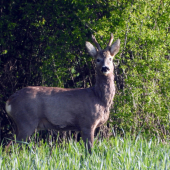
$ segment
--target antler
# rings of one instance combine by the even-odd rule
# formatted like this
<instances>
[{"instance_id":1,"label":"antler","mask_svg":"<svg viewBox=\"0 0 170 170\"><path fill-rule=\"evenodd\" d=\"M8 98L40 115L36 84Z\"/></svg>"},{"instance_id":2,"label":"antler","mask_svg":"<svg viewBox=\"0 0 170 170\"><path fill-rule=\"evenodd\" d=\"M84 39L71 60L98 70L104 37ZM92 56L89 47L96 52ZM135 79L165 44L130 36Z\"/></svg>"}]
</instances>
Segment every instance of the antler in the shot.
<instances>
[{"instance_id":1,"label":"antler","mask_svg":"<svg viewBox=\"0 0 170 170\"><path fill-rule=\"evenodd\" d=\"M96 46L99 52L100 50L101 52L101 48L96 39L94 35L92 35L92 39Z\"/></svg>"},{"instance_id":2,"label":"antler","mask_svg":"<svg viewBox=\"0 0 170 170\"><path fill-rule=\"evenodd\" d=\"M108 45L108 47L110 47L113 41L114 37L113 38L113 33L111 33L111 35Z\"/></svg>"}]
</instances>

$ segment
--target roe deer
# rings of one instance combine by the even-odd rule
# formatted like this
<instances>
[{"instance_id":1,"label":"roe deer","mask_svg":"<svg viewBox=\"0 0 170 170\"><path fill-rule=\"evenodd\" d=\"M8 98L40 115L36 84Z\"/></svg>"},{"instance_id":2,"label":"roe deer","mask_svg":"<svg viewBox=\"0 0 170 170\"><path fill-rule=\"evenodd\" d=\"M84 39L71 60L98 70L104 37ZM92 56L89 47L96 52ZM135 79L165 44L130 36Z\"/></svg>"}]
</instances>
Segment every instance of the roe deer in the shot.
<instances>
[{"instance_id":1,"label":"roe deer","mask_svg":"<svg viewBox=\"0 0 170 170\"><path fill-rule=\"evenodd\" d=\"M97 50L90 42L86 42L86 47L90 55L95 59L96 67L95 69L96 73L96 82L94 87L83 89L72 89L53 87L32 86L23 88L15 93L7 100L6 105L6 111L16 124L16 140L20 141L22 140L26 141L26 138L33 134L35 129L41 130L50 129L62 130L64 131L68 130L81 131L84 143L85 143L90 151L93 144L94 136L94 132L96 128L103 124L108 120L109 116L110 108L115 94L114 75L113 73L114 69L112 61L114 56L118 53L120 46L120 42L119 38L112 46L113 34L111 34L110 40L105 50L102 50L99 45L94 36L92 34L92 39L97 48Z\"/></svg>"}]
</instances>

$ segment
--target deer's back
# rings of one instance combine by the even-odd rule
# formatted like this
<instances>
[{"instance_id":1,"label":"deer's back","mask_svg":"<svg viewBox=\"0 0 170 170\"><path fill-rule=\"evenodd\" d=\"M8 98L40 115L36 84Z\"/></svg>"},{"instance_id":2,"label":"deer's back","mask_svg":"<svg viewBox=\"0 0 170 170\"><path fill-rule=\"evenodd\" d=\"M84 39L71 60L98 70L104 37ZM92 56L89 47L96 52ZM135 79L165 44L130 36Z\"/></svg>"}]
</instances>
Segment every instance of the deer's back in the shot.
<instances>
[{"instance_id":1,"label":"deer's back","mask_svg":"<svg viewBox=\"0 0 170 170\"><path fill-rule=\"evenodd\" d=\"M91 124L101 117L104 108L101 104L100 100L95 96L93 88L81 89L69 89L53 87L32 86L30 87L26 87L18 91L11 96L7 102L9 107L10 105L11 111L7 113L14 118L20 116L27 119L31 116L39 121L46 119L54 125L65 127L69 125L82 124Z\"/></svg>"}]
</instances>

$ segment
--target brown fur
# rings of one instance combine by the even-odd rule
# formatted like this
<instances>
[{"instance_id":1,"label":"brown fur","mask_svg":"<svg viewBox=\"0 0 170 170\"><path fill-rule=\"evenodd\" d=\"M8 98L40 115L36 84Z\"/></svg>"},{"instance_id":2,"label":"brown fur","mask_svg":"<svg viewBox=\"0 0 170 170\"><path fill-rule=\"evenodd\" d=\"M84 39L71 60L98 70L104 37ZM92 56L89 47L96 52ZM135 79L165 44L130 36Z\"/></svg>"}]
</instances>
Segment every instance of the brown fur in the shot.
<instances>
[{"instance_id":1,"label":"brown fur","mask_svg":"<svg viewBox=\"0 0 170 170\"><path fill-rule=\"evenodd\" d=\"M48 87L36 86L26 87L20 90L14 94L10 97L6 104L6 110L15 122L17 126L17 140L24 140L28 137L33 133L35 129L46 129L69 130L82 131L84 143L88 140L88 147L91 148L93 144L94 136L94 132L97 127L103 124L108 120L109 116L109 111L115 94L115 90L112 59L116 54L119 50L120 44L120 40L118 40L110 47L113 37L112 37L106 50L101 50L99 45L97 45L98 49L97 49L90 43L86 41L86 46L88 51L94 58L96 62L96 83L94 87L83 89L69 89L54 87ZM95 39L95 45L97 42Z\"/></svg>"}]
</instances>

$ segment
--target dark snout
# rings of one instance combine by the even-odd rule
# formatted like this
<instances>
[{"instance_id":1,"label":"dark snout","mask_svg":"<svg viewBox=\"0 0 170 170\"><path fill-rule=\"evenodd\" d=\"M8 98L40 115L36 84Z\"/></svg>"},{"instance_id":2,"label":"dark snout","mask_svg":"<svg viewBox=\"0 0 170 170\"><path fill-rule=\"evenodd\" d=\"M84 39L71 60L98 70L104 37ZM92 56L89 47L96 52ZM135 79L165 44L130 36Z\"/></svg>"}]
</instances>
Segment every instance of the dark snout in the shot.
<instances>
[{"instance_id":1,"label":"dark snout","mask_svg":"<svg viewBox=\"0 0 170 170\"><path fill-rule=\"evenodd\" d=\"M107 68L109 67L103 66L101 70L101 72L103 72L104 73L109 71L111 69Z\"/></svg>"}]
</instances>

